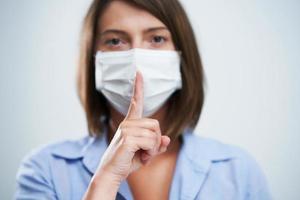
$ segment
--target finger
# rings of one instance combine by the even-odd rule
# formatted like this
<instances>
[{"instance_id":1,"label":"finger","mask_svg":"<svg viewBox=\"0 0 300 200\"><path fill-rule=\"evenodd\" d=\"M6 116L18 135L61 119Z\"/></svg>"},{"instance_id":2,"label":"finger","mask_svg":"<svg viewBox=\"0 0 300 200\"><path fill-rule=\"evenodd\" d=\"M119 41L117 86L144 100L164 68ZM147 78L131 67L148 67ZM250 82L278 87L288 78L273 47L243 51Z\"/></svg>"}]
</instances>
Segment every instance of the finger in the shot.
<instances>
[{"instance_id":1,"label":"finger","mask_svg":"<svg viewBox=\"0 0 300 200\"><path fill-rule=\"evenodd\" d=\"M162 153L166 151L168 146L169 146L170 142L170 138L167 136L161 136L161 144L159 148L158 153Z\"/></svg>"},{"instance_id":2,"label":"finger","mask_svg":"<svg viewBox=\"0 0 300 200\"><path fill-rule=\"evenodd\" d=\"M167 149L167 148L170 143L170 138L167 136L162 136L161 138L162 142L161 140L161 145L159 149L158 154L164 153ZM145 151L141 153L141 159L143 163L144 164L148 164L153 156L151 156L151 155L146 152L148 151Z\"/></svg>"},{"instance_id":3,"label":"finger","mask_svg":"<svg viewBox=\"0 0 300 200\"><path fill-rule=\"evenodd\" d=\"M157 148L156 148L158 151L161 142L160 138L161 134L161 130L160 128L159 121L155 119L147 118L144 118L140 119L136 119L123 121L120 125L121 128L132 127L137 127L149 129L153 131L158 135L157 140Z\"/></svg>"},{"instance_id":4,"label":"finger","mask_svg":"<svg viewBox=\"0 0 300 200\"><path fill-rule=\"evenodd\" d=\"M138 71L137 70L134 86L133 91L133 95L131 99L131 102L129 107L128 112L125 119L138 119L142 117L143 109L143 79L142 74Z\"/></svg>"},{"instance_id":5,"label":"finger","mask_svg":"<svg viewBox=\"0 0 300 200\"><path fill-rule=\"evenodd\" d=\"M130 149L128 150L134 153L141 149L142 150L146 151L149 155L153 156L157 154L154 150L156 144L156 140L154 140L150 138L143 137L127 136L128 137L124 138L123 143L124 147L126 147Z\"/></svg>"},{"instance_id":6,"label":"finger","mask_svg":"<svg viewBox=\"0 0 300 200\"><path fill-rule=\"evenodd\" d=\"M130 136L139 137L143 137L150 138L154 140L157 140L157 138L161 139L160 138L157 133L149 129L142 128L136 127L122 127L124 128L120 128L122 133L121 132L123 138Z\"/></svg>"},{"instance_id":7,"label":"finger","mask_svg":"<svg viewBox=\"0 0 300 200\"><path fill-rule=\"evenodd\" d=\"M161 141L160 136L159 136L154 132L148 129L136 128L125 128L122 133L124 138L129 137L133 137L144 138L150 141L151 139L151 144L154 143L154 148L150 149L144 149L142 150L146 150L146 151L149 155L153 155L157 154L160 146Z\"/></svg>"},{"instance_id":8,"label":"finger","mask_svg":"<svg viewBox=\"0 0 300 200\"><path fill-rule=\"evenodd\" d=\"M155 119L149 118L143 118L139 119L134 119L123 121L120 125L121 128L132 127L136 127L149 129L156 132L161 134L161 131L159 121Z\"/></svg>"}]
</instances>

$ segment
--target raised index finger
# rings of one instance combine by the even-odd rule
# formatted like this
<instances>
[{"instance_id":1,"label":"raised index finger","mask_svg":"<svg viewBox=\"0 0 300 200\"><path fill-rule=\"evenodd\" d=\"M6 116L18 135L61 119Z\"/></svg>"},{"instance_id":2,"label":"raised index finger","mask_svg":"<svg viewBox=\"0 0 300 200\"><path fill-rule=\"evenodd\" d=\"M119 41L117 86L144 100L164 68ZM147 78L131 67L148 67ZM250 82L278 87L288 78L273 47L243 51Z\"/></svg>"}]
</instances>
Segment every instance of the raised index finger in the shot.
<instances>
[{"instance_id":1,"label":"raised index finger","mask_svg":"<svg viewBox=\"0 0 300 200\"><path fill-rule=\"evenodd\" d=\"M128 112L126 116L127 119L138 119L142 118L143 110L143 101L144 97L143 88L143 79L142 74L138 71L137 70L133 91L133 95L131 99L131 102L129 107Z\"/></svg>"}]
</instances>

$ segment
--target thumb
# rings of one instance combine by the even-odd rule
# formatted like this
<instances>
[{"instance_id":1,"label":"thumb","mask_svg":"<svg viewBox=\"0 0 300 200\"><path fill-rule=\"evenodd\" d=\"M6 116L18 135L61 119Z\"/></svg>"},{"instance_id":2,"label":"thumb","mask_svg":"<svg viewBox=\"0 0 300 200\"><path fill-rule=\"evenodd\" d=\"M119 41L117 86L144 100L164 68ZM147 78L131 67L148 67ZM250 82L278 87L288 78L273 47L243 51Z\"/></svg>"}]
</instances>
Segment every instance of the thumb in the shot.
<instances>
[{"instance_id":1,"label":"thumb","mask_svg":"<svg viewBox=\"0 0 300 200\"><path fill-rule=\"evenodd\" d=\"M143 108L143 101L144 97L143 88L143 79L142 74L138 71L137 70L133 91L133 96L132 96L130 104L127 115L126 116L127 119L137 119L142 118Z\"/></svg>"}]
</instances>

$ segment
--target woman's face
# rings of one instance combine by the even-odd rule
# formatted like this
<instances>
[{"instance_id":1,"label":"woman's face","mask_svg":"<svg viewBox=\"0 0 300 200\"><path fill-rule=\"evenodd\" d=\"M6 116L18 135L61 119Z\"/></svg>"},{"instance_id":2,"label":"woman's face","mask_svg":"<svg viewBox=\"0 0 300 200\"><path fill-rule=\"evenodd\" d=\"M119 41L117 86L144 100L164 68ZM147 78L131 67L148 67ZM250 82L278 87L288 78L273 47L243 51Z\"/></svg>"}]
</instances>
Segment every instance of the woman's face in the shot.
<instances>
[{"instance_id":1,"label":"woman's face","mask_svg":"<svg viewBox=\"0 0 300 200\"><path fill-rule=\"evenodd\" d=\"M111 2L102 14L99 23L99 30L97 30L97 50L106 51L117 51L128 50L132 48L156 49L159 50L175 50L175 47L173 43L171 34L165 25L158 19L146 11L138 8L126 2L117 0Z\"/></svg>"}]
</instances>

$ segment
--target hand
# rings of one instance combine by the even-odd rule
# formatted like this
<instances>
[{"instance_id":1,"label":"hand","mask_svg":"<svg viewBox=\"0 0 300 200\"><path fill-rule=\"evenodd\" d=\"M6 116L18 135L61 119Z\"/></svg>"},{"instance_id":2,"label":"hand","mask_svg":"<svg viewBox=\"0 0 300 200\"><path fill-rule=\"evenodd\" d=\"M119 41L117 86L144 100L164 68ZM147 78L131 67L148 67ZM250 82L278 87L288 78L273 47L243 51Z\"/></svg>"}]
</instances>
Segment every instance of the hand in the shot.
<instances>
[{"instance_id":1,"label":"hand","mask_svg":"<svg viewBox=\"0 0 300 200\"><path fill-rule=\"evenodd\" d=\"M162 136L159 123L157 120L148 118L142 118L143 108L143 79L141 73L137 71L134 87L134 91L129 108L128 112L124 120L120 124L110 144L104 154L98 167L98 170L107 172L118 180L121 181L127 178L128 175L142 166L150 162L153 157L166 151L171 139L167 136Z\"/></svg>"},{"instance_id":2,"label":"hand","mask_svg":"<svg viewBox=\"0 0 300 200\"><path fill-rule=\"evenodd\" d=\"M96 171L83 198L85 200L104 199L111 200L115 199L119 186L122 180L126 179L128 175L142 166L150 162L153 157L166 151L171 139L167 136L162 136L159 123L157 120L146 118L142 118L143 108L143 82L142 75L137 71L134 87L134 92L128 112L124 120L120 124L110 144L106 150Z\"/></svg>"}]
</instances>

